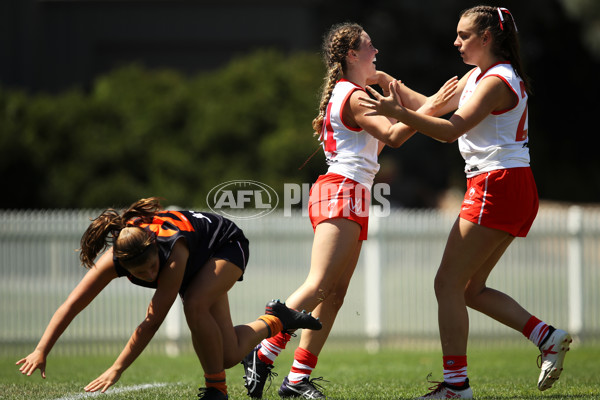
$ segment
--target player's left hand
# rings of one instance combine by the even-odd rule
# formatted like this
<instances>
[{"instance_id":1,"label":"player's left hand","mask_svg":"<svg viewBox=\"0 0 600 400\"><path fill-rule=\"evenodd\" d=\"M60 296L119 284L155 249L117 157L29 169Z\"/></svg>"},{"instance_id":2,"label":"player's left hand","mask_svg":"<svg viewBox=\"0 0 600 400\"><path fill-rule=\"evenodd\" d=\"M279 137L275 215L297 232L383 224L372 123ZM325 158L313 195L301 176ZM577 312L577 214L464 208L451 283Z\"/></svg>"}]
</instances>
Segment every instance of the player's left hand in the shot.
<instances>
[{"instance_id":1,"label":"player's left hand","mask_svg":"<svg viewBox=\"0 0 600 400\"><path fill-rule=\"evenodd\" d=\"M100 376L88 384L84 389L87 392L94 392L99 390L103 393L120 379L121 373L116 370L112 368L110 368Z\"/></svg>"}]
</instances>

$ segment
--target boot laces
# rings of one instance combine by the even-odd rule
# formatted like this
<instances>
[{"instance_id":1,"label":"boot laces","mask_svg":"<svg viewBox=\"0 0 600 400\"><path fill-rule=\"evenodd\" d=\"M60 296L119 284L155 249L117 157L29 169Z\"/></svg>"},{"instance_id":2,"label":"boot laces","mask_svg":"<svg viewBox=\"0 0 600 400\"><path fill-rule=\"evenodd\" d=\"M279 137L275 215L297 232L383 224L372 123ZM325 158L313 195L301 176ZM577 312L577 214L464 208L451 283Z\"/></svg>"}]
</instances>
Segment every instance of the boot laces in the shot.
<instances>
[{"instance_id":1,"label":"boot laces","mask_svg":"<svg viewBox=\"0 0 600 400\"><path fill-rule=\"evenodd\" d=\"M427 389L431 391L425 396L430 395L437 393L442 390L444 382L434 381L430 379L432 377L432 373L429 373L426 378L426 379L429 384L434 384Z\"/></svg>"},{"instance_id":2,"label":"boot laces","mask_svg":"<svg viewBox=\"0 0 600 400\"><path fill-rule=\"evenodd\" d=\"M317 389L317 390L322 391L325 389L319 382L330 383L322 377L315 377L317 378L313 378L308 381L309 384Z\"/></svg>"}]
</instances>

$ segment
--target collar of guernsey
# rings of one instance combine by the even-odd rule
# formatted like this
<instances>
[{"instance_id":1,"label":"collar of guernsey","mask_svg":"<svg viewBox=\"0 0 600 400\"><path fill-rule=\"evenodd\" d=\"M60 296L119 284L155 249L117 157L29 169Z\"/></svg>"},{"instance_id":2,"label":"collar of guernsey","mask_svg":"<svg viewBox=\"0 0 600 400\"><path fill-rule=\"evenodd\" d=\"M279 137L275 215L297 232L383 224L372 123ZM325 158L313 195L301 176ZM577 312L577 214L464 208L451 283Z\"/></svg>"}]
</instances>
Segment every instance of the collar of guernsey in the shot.
<instances>
[{"instance_id":1,"label":"collar of guernsey","mask_svg":"<svg viewBox=\"0 0 600 400\"><path fill-rule=\"evenodd\" d=\"M374 178L380 167L377 161L379 141L361 128L354 128L345 124L342 117L342 110L355 90L365 90L360 86L347 80L342 79L336 83L329 101L320 139L326 158L329 173L336 173L365 185L370 191L373 184Z\"/></svg>"}]
</instances>

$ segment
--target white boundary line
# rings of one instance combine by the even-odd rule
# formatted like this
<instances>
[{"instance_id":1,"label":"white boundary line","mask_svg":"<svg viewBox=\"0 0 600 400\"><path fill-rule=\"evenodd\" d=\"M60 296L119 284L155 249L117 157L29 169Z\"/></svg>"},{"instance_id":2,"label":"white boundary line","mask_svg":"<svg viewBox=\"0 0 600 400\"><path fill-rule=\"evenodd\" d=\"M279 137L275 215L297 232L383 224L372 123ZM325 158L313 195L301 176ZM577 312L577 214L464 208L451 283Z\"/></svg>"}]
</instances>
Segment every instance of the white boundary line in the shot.
<instances>
[{"instance_id":1,"label":"white boundary line","mask_svg":"<svg viewBox=\"0 0 600 400\"><path fill-rule=\"evenodd\" d=\"M75 400L87 398L94 397L101 395L107 395L116 394L135 391L167 386L167 383L153 383L151 384L143 384L131 386L121 387L107 390L105 393L97 392L90 392L58 398L53 400Z\"/></svg>"}]
</instances>

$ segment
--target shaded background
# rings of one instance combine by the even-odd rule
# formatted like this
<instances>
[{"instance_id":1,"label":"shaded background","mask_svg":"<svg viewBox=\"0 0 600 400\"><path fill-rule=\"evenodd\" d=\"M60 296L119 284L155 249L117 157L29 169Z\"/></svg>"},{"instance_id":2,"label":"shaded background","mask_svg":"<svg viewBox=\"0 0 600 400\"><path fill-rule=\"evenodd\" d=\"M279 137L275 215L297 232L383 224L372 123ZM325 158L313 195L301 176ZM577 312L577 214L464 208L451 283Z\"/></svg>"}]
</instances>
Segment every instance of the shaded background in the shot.
<instances>
[{"instance_id":1,"label":"shaded background","mask_svg":"<svg viewBox=\"0 0 600 400\"><path fill-rule=\"evenodd\" d=\"M3 178L0 208L71 208L125 205L142 196L157 195L182 206L204 206L204 195L217 184L232 179L255 179L282 190L284 182L311 182L326 169L320 153L300 171L299 167L317 147L309 127L316 111L323 70L318 57L322 34L334 23L351 20L362 24L378 48L377 65L420 92L433 93L448 77L468 72L453 45L459 11L482 2L453 0L387 1L195 1L3 0L0 11L0 171ZM529 125L532 164L541 199L564 202L598 202L600 198L600 163L596 154L596 113L600 83L600 2L592 0L507 0L498 5L509 8L515 17L520 33L524 61L533 85ZM382 154L378 181L391 183L390 201L396 207L439 207L448 193L464 191L463 163L455 143L447 146L418 134L399 149L386 149Z\"/></svg>"}]
</instances>

